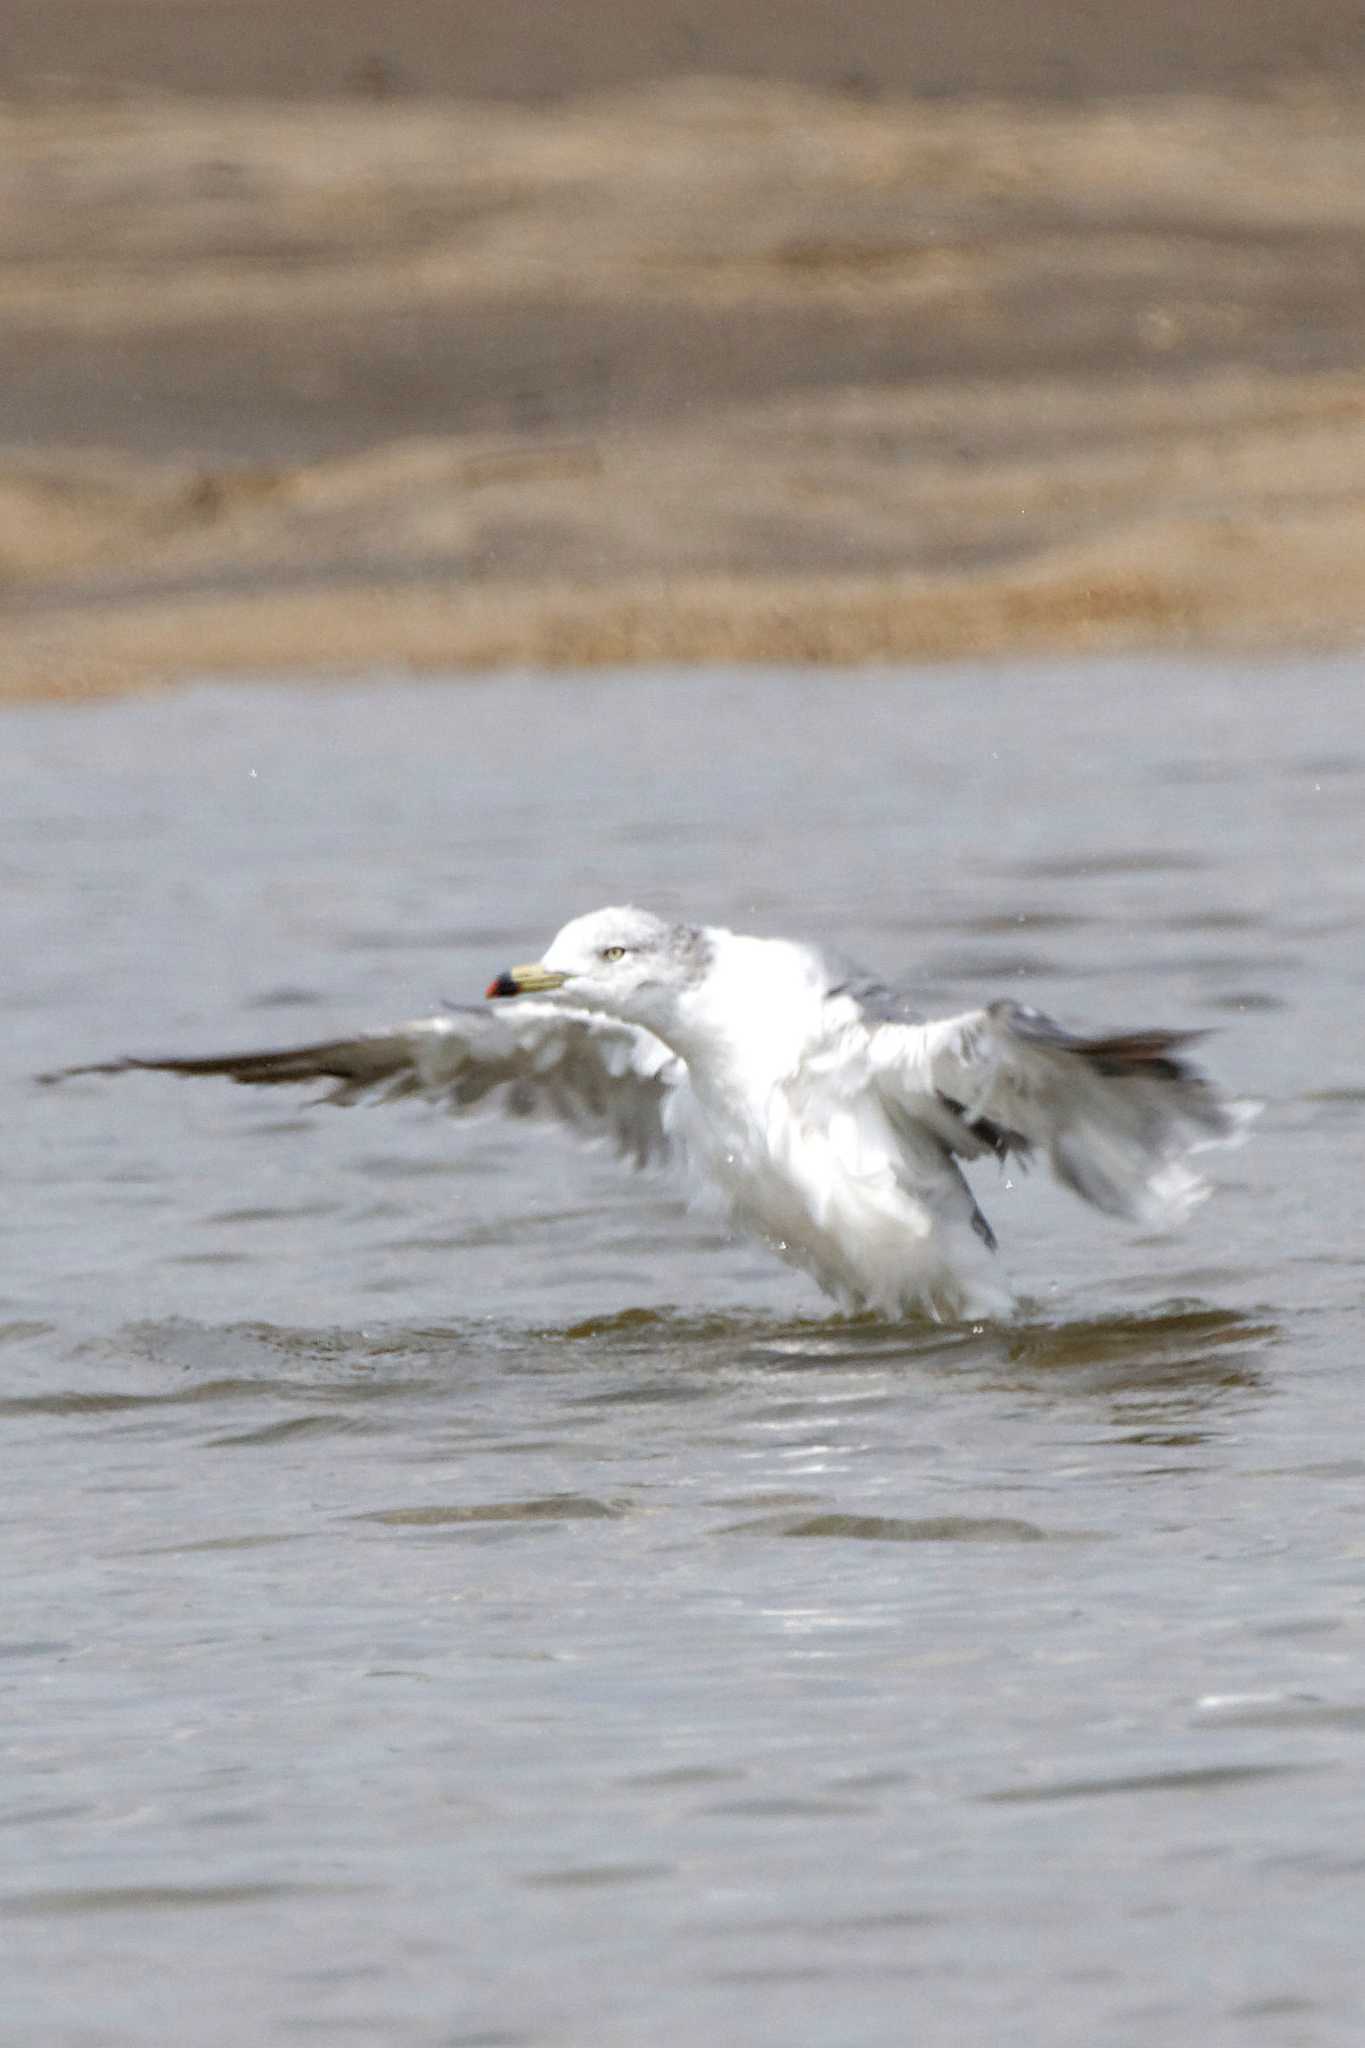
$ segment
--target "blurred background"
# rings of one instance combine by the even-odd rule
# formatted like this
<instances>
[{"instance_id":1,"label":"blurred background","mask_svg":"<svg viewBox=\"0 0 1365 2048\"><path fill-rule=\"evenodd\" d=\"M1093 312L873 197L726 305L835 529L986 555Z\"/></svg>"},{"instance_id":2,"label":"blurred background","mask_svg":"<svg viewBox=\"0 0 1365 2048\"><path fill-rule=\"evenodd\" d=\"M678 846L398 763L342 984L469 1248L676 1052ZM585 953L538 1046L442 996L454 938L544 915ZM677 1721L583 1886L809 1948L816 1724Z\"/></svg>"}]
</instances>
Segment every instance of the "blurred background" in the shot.
<instances>
[{"instance_id":1,"label":"blurred background","mask_svg":"<svg viewBox=\"0 0 1365 2048\"><path fill-rule=\"evenodd\" d=\"M1365 619L1364 18L1354 0L979 4L950 11L926 0L736 7L728 0L529 0L502 9L443 0L8 0L0 36L0 692L86 694L187 673L655 660L922 658L1011 651L1352 645Z\"/></svg>"}]
</instances>

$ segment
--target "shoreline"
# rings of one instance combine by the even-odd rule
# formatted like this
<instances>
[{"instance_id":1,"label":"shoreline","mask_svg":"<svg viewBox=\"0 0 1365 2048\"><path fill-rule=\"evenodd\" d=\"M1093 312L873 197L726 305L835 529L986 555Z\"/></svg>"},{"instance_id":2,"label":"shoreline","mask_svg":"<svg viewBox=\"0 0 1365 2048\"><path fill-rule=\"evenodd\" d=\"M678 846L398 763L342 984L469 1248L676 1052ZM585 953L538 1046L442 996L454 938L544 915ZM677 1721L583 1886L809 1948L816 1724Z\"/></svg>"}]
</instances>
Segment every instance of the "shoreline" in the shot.
<instances>
[{"instance_id":1,"label":"shoreline","mask_svg":"<svg viewBox=\"0 0 1365 2048\"><path fill-rule=\"evenodd\" d=\"M89 701L208 680L331 683L393 672L446 678L501 669L572 670L661 666L909 666L983 657L1179 652L1184 655L1242 652L1254 658L1346 650L1365 643L1365 607L1352 581L1365 554L1364 510L1349 533L1312 526L1220 538L1224 564L1193 566L1207 537L1199 531L1154 534L1147 567L1072 558L987 582L848 578L823 581L698 579L658 588L489 590L473 597L367 587L269 596L204 596L176 605L85 617L32 615L18 624L0 658L0 704Z\"/></svg>"},{"instance_id":2,"label":"shoreline","mask_svg":"<svg viewBox=\"0 0 1365 2048\"><path fill-rule=\"evenodd\" d=\"M1183 95L1056 105L866 101L785 83L689 78L542 107L343 98L307 105L160 97L0 104L0 376L10 428L0 444L0 701L101 695L202 676L671 662L901 662L1010 651L1347 647L1365 635L1365 265L1365 119L1354 87L1219 99Z\"/></svg>"}]
</instances>

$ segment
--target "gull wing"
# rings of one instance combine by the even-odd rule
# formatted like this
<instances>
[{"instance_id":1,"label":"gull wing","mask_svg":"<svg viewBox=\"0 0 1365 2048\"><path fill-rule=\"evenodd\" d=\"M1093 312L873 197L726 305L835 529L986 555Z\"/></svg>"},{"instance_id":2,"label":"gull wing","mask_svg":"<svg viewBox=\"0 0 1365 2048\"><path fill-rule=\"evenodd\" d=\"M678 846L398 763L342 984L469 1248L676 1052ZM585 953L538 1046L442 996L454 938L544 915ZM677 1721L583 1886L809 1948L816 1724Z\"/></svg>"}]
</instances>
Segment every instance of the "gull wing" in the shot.
<instances>
[{"instance_id":1,"label":"gull wing","mask_svg":"<svg viewBox=\"0 0 1365 2048\"><path fill-rule=\"evenodd\" d=\"M1058 1180L1103 1212L1154 1225L1180 1221L1209 1188L1189 1162L1193 1152L1238 1140L1258 1106L1230 1100L1182 1055L1202 1033L1138 1029L1105 1035L1075 1036L1038 1011L1005 1000L961 1016L922 1025L881 1024L871 1031L870 1050L876 1083L894 1114L929 1124L952 1150L966 1156L1043 1153Z\"/></svg>"},{"instance_id":2,"label":"gull wing","mask_svg":"<svg viewBox=\"0 0 1365 2048\"><path fill-rule=\"evenodd\" d=\"M335 1104L423 1096L458 1114L494 1105L513 1117L557 1119L590 1136L607 1136L621 1154L642 1165L663 1157L671 1149L664 1107L686 1077L684 1064L648 1031L569 1008L522 1001L495 1012L465 1007L391 1028L289 1048L190 1057L130 1057L64 1069L39 1078L52 1083L77 1075L154 1071L190 1076L221 1076L243 1085L273 1086L321 1081L334 1083L322 1099Z\"/></svg>"}]
</instances>

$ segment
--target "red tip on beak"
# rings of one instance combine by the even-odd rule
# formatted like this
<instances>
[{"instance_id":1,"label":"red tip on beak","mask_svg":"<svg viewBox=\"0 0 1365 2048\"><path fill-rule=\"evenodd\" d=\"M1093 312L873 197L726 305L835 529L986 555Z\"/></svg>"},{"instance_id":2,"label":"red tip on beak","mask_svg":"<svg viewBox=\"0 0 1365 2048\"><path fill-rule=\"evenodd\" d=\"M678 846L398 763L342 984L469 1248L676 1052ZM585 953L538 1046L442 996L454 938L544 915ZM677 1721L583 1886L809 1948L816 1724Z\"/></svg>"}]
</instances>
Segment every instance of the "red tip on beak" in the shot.
<instances>
[{"instance_id":1,"label":"red tip on beak","mask_svg":"<svg viewBox=\"0 0 1365 2048\"><path fill-rule=\"evenodd\" d=\"M518 986L510 974L502 972L489 984L485 992L486 999L490 999L515 996L519 993Z\"/></svg>"}]
</instances>

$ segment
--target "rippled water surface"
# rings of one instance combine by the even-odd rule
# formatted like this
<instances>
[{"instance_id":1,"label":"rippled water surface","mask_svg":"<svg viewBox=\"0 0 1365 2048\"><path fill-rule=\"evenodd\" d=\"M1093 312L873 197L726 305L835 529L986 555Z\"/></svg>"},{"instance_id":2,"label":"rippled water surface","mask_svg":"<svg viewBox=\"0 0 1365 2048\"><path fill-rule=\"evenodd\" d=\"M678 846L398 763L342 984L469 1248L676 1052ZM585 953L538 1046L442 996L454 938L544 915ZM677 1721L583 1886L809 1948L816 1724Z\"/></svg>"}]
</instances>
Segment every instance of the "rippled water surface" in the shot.
<instances>
[{"instance_id":1,"label":"rippled water surface","mask_svg":"<svg viewBox=\"0 0 1365 2048\"><path fill-rule=\"evenodd\" d=\"M1365 713L1354 663L1249 671L1159 666L944 671L870 678L703 675L204 691L112 708L9 712L0 755L5 1250L0 1295L5 1590L0 1625L3 2039L71 2048L363 2041L387 2048L941 2044L1012 2048L1358 2043L1365 1986L1365 1385L1362 1356L1365 931ZM710 920L831 940L936 1002L1018 992L1074 1021L1218 1026L1210 1062L1268 1105L1252 1145L1221 1163L1219 1196L1171 1241L1116 1230L1042 1185L975 1175L1023 1303L1015 1326L951 1330L836 1321L807 1282L556 1130L447 1122L418 1103L348 1111L149 1075L34 1086L39 1069L116 1053L287 1041L467 1000L574 912L623 897Z\"/></svg>"}]
</instances>

